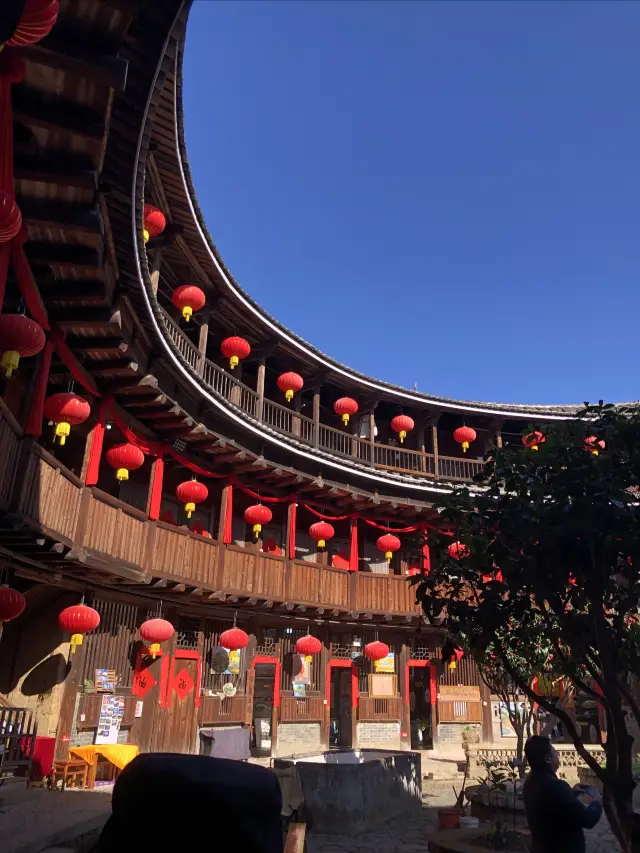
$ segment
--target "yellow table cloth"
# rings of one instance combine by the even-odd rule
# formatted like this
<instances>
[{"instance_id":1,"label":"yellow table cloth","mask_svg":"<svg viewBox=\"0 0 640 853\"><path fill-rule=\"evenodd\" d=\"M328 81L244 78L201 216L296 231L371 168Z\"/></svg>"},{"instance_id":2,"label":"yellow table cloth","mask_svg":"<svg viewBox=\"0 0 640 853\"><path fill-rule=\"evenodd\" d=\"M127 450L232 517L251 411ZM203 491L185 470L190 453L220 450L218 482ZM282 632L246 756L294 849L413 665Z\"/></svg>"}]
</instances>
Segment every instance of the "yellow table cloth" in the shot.
<instances>
[{"instance_id":1,"label":"yellow table cloth","mask_svg":"<svg viewBox=\"0 0 640 853\"><path fill-rule=\"evenodd\" d=\"M68 750L71 754L85 761L91 765L97 763L97 757L100 755L106 759L116 767L121 770L137 756L139 752L138 746L129 744L98 744L80 747L72 747Z\"/></svg>"}]
</instances>

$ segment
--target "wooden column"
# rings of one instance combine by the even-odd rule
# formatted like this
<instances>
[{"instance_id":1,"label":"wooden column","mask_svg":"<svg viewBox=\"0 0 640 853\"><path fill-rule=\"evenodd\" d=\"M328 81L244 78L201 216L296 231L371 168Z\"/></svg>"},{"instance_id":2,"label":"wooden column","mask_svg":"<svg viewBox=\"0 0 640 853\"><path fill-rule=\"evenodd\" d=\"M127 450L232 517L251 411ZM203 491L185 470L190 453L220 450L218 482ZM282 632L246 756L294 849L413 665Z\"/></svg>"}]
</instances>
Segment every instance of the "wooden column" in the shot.
<instances>
[{"instance_id":1,"label":"wooden column","mask_svg":"<svg viewBox=\"0 0 640 853\"><path fill-rule=\"evenodd\" d=\"M370 456L369 461L371 466L375 466L375 406L373 406L370 412L369 417L369 424L370 434L369 438L370 446Z\"/></svg>"},{"instance_id":2,"label":"wooden column","mask_svg":"<svg viewBox=\"0 0 640 853\"><path fill-rule=\"evenodd\" d=\"M218 528L218 564L216 570L216 578L215 585L220 589L222 585L223 572L224 568L224 562L226 551L226 546L224 543L224 533L226 518L228 510L228 502L229 491L232 487L229 485L225 485L222 491L220 513Z\"/></svg>"},{"instance_id":3,"label":"wooden column","mask_svg":"<svg viewBox=\"0 0 640 853\"><path fill-rule=\"evenodd\" d=\"M427 470L426 447L425 426L425 422L421 420L419 421L417 433L417 443L418 449L422 455L420 462L420 470L425 474Z\"/></svg>"},{"instance_id":4,"label":"wooden column","mask_svg":"<svg viewBox=\"0 0 640 853\"><path fill-rule=\"evenodd\" d=\"M162 259L162 249L158 247L155 251L151 269L151 283L153 295L157 297Z\"/></svg>"},{"instance_id":5,"label":"wooden column","mask_svg":"<svg viewBox=\"0 0 640 853\"><path fill-rule=\"evenodd\" d=\"M261 422L263 419L264 393L266 365L266 361L264 357L261 357L259 361L257 375L257 392L258 396L256 414L257 420Z\"/></svg>"},{"instance_id":6,"label":"wooden column","mask_svg":"<svg viewBox=\"0 0 640 853\"><path fill-rule=\"evenodd\" d=\"M86 642L76 647L76 653L69 656L68 671L65 680L56 733L55 760L66 760L69 754L69 745L76 706L76 699L83 672L87 645Z\"/></svg>"},{"instance_id":7,"label":"wooden column","mask_svg":"<svg viewBox=\"0 0 640 853\"><path fill-rule=\"evenodd\" d=\"M501 429L502 431L503 422L501 421L494 424L495 431L495 435L494 433L496 447L501 450L503 446L502 436Z\"/></svg>"},{"instance_id":8,"label":"wooden column","mask_svg":"<svg viewBox=\"0 0 640 853\"><path fill-rule=\"evenodd\" d=\"M294 416L292 419L292 433L296 436L300 436L300 418ZM301 410L301 397L299 393L294 396L293 405L294 411L299 414Z\"/></svg>"},{"instance_id":9,"label":"wooden column","mask_svg":"<svg viewBox=\"0 0 640 853\"><path fill-rule=\"evenodd\" d=\"M398 657L398 680L400 696L402 700L402 710L401 729L400 734L401 738L401 742L407 749L411 749L411 729L410 722L409 685L408 670L407 665L410 657L408 645L402 643Z\"/></svg>"},{"instance_id":10,"label":"wooden column","mask_svg":"<svg viewBox=\"0 0 640 853\"><path fill-rule=\"evenodd\" d=\"M438 442L437 419L434 419L431 424L432 435L432 439L434 463L434 471L435 479L439 479L439 459Z\"/></svg>"},{"instance_id":11,"label":"wooden column","mask_svg":"<svg viewBox=\"0 0 640 853\"><path fill-rule=\"evenodd\" d=\"M315 386L313 390L313 410L312 414L313 420L313 443L315 447L319 447L320 407L320 386Z\"/></svg>"},{"instance_id":12,"label":"wooden column","mask_svg":"<svg viewBox=\"0 0 640 853\"><path fill-rule=\"evenodd\" d=\"M230 402L237 407L241 407L241 389L239 385L234 382L231 388L229 398ZM241 382L242 380L243 366L241 361L234 371L234 378Z\"/></svg>"},{"instance_id":13,"label":"wooden column","mask_svg":"<svg viewBox=\"0 0 640 853\"><path fill-rule=\"evenodd\" d=\"M209 327L210 311L206 310L203 315L199 333L198 349L199 353L199 358L197 371L200 376L204 376L204 371L206 359Z\"/></svg>"}]
</instances>

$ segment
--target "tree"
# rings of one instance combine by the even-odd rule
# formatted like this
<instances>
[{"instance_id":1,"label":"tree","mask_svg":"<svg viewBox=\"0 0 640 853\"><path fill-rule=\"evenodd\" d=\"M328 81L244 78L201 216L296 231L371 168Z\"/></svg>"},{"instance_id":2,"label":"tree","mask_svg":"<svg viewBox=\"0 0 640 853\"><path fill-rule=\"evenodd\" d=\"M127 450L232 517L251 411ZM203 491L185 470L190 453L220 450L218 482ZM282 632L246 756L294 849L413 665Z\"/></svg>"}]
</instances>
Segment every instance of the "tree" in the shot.
<instances>
[{"instance_id":1,"label":"tree","mask_svg":"<svg viewBox=\"0 0 640 853\"><path fill-rule=\"evenodd\" d=\"M475 487L458 487L440 503L441 526L428 535L432 558L430 575L410 579L417 585L417 597L429 619L441 619L444 613L452 635L480 662L492 653L512 683L531 701L559 718L578 752L603 784L603 803L609 822L625 853L640 853L633 807L632 738L627 730L625 713L630 713L640 725L640 709L629 675L640 676L639 656L640 534L640 408L600 405L586 407L572 419L537 428L544 434L536 450L517 444L491 450ZM606 766L601 766L587 750L572 716L533 684L532 672L548 678L564 678L573 689L585 692L602 707L606 721Z\"/></svg>"}]
</instances>

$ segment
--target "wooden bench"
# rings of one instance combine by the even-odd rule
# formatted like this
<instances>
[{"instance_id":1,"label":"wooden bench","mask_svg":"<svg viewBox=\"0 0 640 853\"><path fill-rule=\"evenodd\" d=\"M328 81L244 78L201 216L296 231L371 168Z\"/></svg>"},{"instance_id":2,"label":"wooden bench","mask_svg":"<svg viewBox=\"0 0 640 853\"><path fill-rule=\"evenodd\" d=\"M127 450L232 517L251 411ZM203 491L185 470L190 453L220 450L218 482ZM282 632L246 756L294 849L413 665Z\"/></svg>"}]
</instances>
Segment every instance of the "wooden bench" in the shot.
<instances>
[{"instance_id":1,"label":"wooden bench","mask_svg":"<svg viewBox=\"0 0 640 853\"><path fill-rule=\"evenodd\" d=\"M55 790L57 786L57 782L61 780L62 782L61 790L64 791L67 786L86 788L88 784L89 763L81 759L70 759L62 761L55 761L52 768L51 783L51 788Z\"/></svg>"}]
</instances>

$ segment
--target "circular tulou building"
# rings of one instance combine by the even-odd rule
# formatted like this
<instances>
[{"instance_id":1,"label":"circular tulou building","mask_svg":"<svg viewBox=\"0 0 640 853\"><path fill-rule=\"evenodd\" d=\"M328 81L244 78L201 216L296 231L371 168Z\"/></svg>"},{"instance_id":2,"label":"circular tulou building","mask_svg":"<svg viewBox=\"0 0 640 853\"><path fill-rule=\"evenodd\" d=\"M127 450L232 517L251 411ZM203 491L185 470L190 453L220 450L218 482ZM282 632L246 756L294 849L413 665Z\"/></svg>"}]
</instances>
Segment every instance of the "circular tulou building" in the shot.
<instances>
[{"instance_id":1,"label":"circular tulou building","mask_svg":"<svg viewBox=\"0 0 640 853\"><path fill-rule=\"evenodd\" d=\"M568 417L572 407L521 406L434 397L378 381L335 361L269 316L234 280L206 227L193 188L183 134L182 59L190 3L182 0L5 0L0 18L0 319L0 583L0 722L3 732L20 713L20 735L6 761L18 768L96 746L130 745L142 751L208 752L234 756L307 754L332 747L456 750L470 726L487 742L501 737L491 697L470 660L442 655L443 628L423 622L408 577L428 570L428 549L421 538L438 519L432 505L455 484L472 482L491 443L520 443L527 424Z\"/></svg>"}]
</instances>

